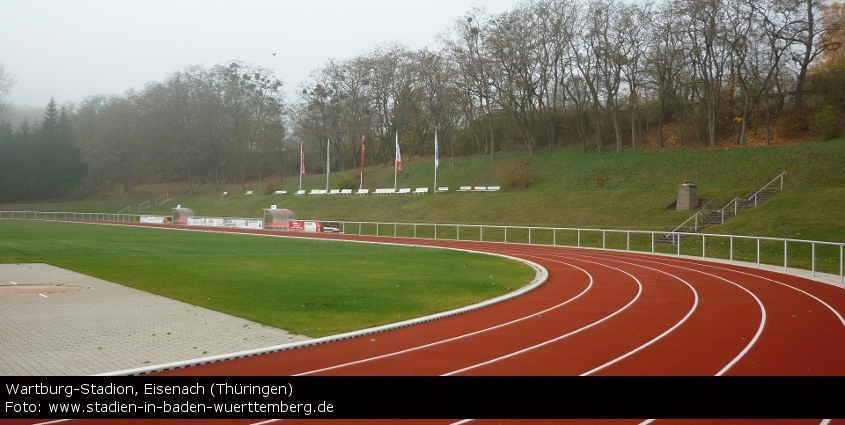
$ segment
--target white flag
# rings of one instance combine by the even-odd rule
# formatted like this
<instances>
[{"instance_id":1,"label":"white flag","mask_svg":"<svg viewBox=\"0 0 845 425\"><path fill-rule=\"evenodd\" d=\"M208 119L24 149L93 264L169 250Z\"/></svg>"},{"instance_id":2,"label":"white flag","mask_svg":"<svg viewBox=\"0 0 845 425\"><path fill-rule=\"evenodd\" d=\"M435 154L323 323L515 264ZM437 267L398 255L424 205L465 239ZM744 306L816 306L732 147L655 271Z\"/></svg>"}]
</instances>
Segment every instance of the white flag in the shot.
<instances>
[{"instance_id":1,"label":"white flag","mask_svg":"<svg viewBox=\"0 0 845 425\"><path fill-rule=\"evenodd\" d=\"M398 131L396 134L396 157L395 161L397 170L401 170L402 164L402 162L400 150L398 139Z\"/></svg>"},{"instance_id":2,"label":"white flag","mask_svg":"<svg viewBox=\"0 0 845 425\"><path fill-rule=\"evenodd\" d=\"M435 169L439 169L439 153L437 137L437 129L435 133L434 146L434 159Z\"/></svg>"}]
</instances>

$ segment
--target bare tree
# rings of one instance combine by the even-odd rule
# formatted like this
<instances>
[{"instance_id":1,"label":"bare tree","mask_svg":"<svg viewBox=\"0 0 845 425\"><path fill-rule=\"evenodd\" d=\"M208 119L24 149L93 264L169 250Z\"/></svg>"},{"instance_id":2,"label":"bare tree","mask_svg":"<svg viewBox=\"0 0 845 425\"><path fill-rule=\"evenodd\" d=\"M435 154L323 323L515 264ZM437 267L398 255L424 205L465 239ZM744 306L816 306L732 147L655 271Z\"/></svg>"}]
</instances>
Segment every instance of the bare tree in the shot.
<instances>
[{"instance_id":1,"label":"bare tree","mask_svg":"<svg viewBox=\"0 0 845 425\"><path fill-rule=\"evenodd\" d=\"M0 64L0 117L1 119L7 107L7 98L11 93L12 89L16 82L16 79L11 75L6 72L4 67Z\"/></svg>"}]
</instances>

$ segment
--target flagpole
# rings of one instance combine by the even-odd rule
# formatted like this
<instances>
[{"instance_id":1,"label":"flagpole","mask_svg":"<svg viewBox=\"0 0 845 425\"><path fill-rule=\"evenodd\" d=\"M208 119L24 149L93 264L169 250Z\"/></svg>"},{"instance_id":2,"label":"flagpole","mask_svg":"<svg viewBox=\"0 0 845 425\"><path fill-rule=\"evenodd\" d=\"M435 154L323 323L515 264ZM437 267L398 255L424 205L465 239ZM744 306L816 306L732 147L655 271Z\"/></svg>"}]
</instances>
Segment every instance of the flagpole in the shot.
<instances>
[{"instance_id":1,"label":"flagpole","mask_svg":"<svg viewBox=\"0 0 845 425\"><path fill-rule=\"evenodd\" d=\"M361 149L362 151L361 158L361 162L360 183L360 187L362 190L363 186L363 176L365 160L365 139L363 135L362 136L362 145Z\"/></svg>"},{"instance_id":2,"label":"flagpole","mask_svg":"<svg viewBox=\"0 0 845 425\"><path fill-rule=\"evenodd\" d=\"M302 190L302 176L304 173L304 157L303 146L301 142L300 160L300 164L299 183L299 190Z\"/></svg>"},{"instance_id":3,"label":"flagpole","mask_svg":"<svg viewBox=\"0 0 845 425\"><path fill-rule=\"evenodd\" d=\"M330 145L330 141L331 140L327 139L327 153L326 174L326 191L328 192L329 188L329 184L330 164L330 158L329 153Z\"/></svg>"},{"instance_id":4,"label":"flagpole","mask_svg":"<svg viewBox=\"0 0 845 425\"><path fill-rule=\"evenodd\" d=\"M434 177L434 182L433 193L437 193L437 171L439 167L439 155L437 135L437 126L435 132L434 147L435 155L434 164L435 162Z\"/></svg>"},{"instance_id":5,"label":"flagpole","mask_svg":"<svg viewBox=\"0 0 845 425\"><path fill-rule=\"evenodd\" d=\"M398 166L399 168L398 162L399 156L398 131L396 133L396 140L395 144L396 152L394 162L394 189L396 190L398 187Z\"/></svg>"}]
</instances>

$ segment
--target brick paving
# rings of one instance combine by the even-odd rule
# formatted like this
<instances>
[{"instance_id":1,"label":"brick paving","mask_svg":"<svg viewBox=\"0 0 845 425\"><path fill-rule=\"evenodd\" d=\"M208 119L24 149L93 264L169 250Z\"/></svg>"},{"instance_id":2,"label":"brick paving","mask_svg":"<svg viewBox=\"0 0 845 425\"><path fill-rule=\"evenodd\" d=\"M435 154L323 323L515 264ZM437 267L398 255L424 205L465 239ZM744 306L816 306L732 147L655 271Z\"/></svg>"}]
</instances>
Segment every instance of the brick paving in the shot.
<instances>
[{"instance_id":1,"label":"brick paving","mask_svg":"<svg viewBox=\"0 0 845 425\"><path fill-rule=\"evenodd\" d=\"M46 285L81 286L81 290L66 292L0 293L0 376L21 376L89 375L149 366L290 343L310 339L281 330L45 264L0 264L0 286Z\"/></svg>"}]
</instances>

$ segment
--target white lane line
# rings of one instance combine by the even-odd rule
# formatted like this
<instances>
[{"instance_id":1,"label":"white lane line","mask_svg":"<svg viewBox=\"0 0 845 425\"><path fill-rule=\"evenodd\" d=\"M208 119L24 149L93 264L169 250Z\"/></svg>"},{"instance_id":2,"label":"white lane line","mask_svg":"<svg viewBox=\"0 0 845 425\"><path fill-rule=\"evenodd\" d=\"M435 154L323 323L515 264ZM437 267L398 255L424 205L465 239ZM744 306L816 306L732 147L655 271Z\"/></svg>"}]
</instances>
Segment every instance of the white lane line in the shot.
<instances>
[{"instance_id":1,"label":"white lane line","mask_svg":"<svg viewBox=\"0 0 845 425\"><path fill-rule=\"evenodd\" d=\"M529 352L542 347L559 341L596 326L614 317L629 308L640 298L643 289L642 284L636 277L621 269L603 264L595 263L601 266L617 270L631 277L637 283L638 289L636 296L624 306L611 314L590 324L565 334L505 355L483 362L443 374L442 376L450 376L491 364Z\"/></svg>"},{"instance_id":2,"label":"white lane line","mask_svg":"<svg viewBox=\"0 0 845 425\"><path fill-rule=\"evenodd\" d=\"M845 318L834 308L819 298L812 294L781 281L773 279L757 274L719 266L714 264L713 268L721 270L730 271L761 279L787 287L803 294L815 300L824 306L834 314L839 320L841 324L845 327ZM696 264L700 265L702 264L689 261L678 260L688 264ZM801 279L806 279L799 276L794 277ZM810 280L815 283L819 283L820 282Z\"/></svg>"},{"instance_id":3,"label":"white lane line","mask_svg":"<svg viewBox=\"0 0 845 425\"><path fill-rule=\"evenodd\" d=\"M42 293L37 294L41 296L42 297L47 298L49 297L45 295Z\"/></svg>"},{"instance_id":4,"label":"white lane line","mask_svg":"<svg viewBox=\"0 0 845 425\"><path fill-rule=\"evenodd\" d=\"M741 289L750 295L757 303L761 313L761 317L757 331L754 336L737 356L733 359L721 370L714 375L721 376L737 363L740 359L746 355L759 339L765 326L767 319L767 315L766 310L762 302L753 292L736 282L714 274L699 270L674 264L651 260L643 259L644 262L663 265L692 271L724 281Z\"/></svg>"},{"instance_id":5,"label":"white lane line","mask_svg":"<svg viewBox=\"0 0 845 425\"><path fill-rule=\"evenodd\" d=\"M19 284L13 281L11 281L9 282L13 285L17 285Z\"/></svg>"},{"instance_id":6,"label":"white lane line","mask_svg":"<svg viewBox=\"0 0 845 425\"><path fill-rule=\"evenodd\" d=\"M555 305L541 311L536 312L529 315L490 327L482 329L469 333L438 341L394 352L327 367L299 373L291 376L302 376L341 368L395 356L439 345L466 338L497 329L538 316L563 306L579 298L589 291L592 287L594 282L592 275L585 270L581 268L565 262L540 257L532 256L533 257L555 262L569 266L584 272L589 278L589 283L583 291L574 297Z\"/></svg>"},{"instance_id":7,"label":"white lane line","mask_svg":"<svg viewBox=\"0 0 845 425\"><path fill-rule=\"evenodd\" d=\"M664 332L642 345L617 358L586 372L582 373L581 376L587 376L605 368L633 355L658 341L674 331L687 321L697 309L699 302L699 297L697 292L691 284L677 276L668 272L634 263L625 262L617 260L619 262L655 271L676 279L686 285L692 292L694 296L694 302L684 317Z\"/></svg>"}]
</instances>

